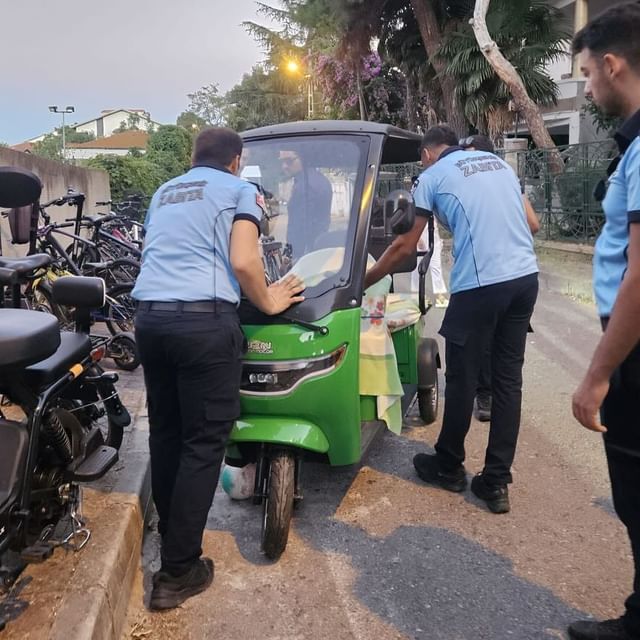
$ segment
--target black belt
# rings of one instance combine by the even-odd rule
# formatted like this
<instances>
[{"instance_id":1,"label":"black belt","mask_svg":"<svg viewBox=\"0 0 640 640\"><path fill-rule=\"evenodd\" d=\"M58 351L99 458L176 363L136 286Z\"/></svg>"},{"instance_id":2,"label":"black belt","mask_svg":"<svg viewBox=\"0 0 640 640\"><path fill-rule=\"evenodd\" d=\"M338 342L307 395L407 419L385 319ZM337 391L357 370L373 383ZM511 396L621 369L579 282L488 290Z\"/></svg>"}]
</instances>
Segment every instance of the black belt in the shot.
<instances>
[{"instance_id":1,"label":"black belt","mask_svg":"<svg viewBox=\"0 0 640 640\"><path fill-rule=\"evenodd\" d=\"M209 300L205 301L184 302L182 301L171 302L149 301L139 301L137 304L137 309L145 312L150 311L182 312L209 313L226 313L237 312L237 305L224 300Z\"/></svg>"}]
</instances>

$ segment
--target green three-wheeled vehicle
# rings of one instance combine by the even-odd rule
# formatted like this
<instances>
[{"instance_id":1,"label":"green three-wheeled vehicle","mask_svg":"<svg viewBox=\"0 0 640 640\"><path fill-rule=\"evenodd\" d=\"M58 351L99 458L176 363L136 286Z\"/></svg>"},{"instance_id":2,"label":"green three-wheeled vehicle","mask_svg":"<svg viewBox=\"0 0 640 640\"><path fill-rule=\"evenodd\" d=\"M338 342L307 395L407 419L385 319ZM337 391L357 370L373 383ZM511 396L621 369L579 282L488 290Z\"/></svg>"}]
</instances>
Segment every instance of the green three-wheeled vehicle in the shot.
<instances>
[{"instance_id":1,"label":"green three-wheeled vehicle","mask_svg":"<svg viewBox=\"0 0 640 640\"><path fill-rule=\"evenodd\" d=\"M261 244L266 277L269 283L292 271L305 281L304 301L279 316L268 317L244 300L239 311L247 343L241 386L242 414L231 433L222 480L223 487L234 497L241 495L240 478L250 478L250 489L243 493L262 506L262 549L269 559L277 559L285 548L294 507L302 500L301 469L304 460L323 460L333 466L357 463L376 432L401 418L416 397L423 422L432 423L437 416L439 355L436 341L424 335L425 294L424 279L433 247L433 221L429 221L430 243L420 262L420 292L396 298L394 304L410 318L409 322L395 322L395 331L390 334L385 292L362 292L366 269L400 233L406 233L414 225L415 209L410 192L412 174L418 171L420 136L388 125L349 121L308 121L266 127L245 132L241 176L257 184L265 210ZM410 272L417 266L418 251L398 271Z\"/></svg>"}]
</instances>

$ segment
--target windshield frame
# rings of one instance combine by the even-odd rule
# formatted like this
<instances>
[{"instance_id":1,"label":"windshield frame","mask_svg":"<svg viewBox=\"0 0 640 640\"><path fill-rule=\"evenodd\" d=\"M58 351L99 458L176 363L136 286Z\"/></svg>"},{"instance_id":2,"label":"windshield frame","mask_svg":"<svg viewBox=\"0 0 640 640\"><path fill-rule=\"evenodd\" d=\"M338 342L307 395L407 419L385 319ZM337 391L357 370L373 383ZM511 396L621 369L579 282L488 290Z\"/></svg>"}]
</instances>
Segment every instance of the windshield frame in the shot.
<instances>
[{"instance_id":1,"label":"windshield frame","mask_svg":"<svg viewBox=\"0 0 640 640\"><path fill-rule=\"evenodd\" d=\"M274 145L274 150L291 140L298 146L307 142L322 140L323 143L333 141L351 142L356 144L359 153L355 179L353 185L353 193L344 243L344 258L339 271L312 287L307 288L304 293L306 301L298 305L296 309L309 306L310 302L346 285L352 280L354 264L354 252L356 248L356 235L361 215L361 205L367 169L370 162L371 142L371 136L366 134L321 133L305 132L297 135L287 135L245 138L244 147L248 149L263 144ZM293 311L289 309L288 316Z\"/></svg>"}]
</instances>

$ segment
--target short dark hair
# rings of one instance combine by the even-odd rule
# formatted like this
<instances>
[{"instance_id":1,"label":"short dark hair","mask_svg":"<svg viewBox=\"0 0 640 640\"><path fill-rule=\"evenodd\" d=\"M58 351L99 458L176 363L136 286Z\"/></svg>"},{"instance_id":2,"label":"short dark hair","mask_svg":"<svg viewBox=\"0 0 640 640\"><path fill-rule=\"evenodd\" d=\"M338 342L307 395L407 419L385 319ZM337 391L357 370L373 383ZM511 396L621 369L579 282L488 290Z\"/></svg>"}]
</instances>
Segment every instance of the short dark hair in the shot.
<instances>
[{"instance_id":1,"label":"short dark hair","mask_svg":"<svg viewBox=\"0 0 640 640\"><path fill-rule=\"evenodd\" d=\"M464 148L473 147L477 150L487 152L493 153L496 151L493 143L489 137L481 134L476 134L460 140L459 145Z\"/></svg>"},{"instance_id":2,"label":"short dark hair","mask_svg":"<svg viewBox=\"0 0 640 640\"><path fill-rule=\"evenodd\" d=\"M199 133L195 141L192 159L194 164L213 164L227 167L237 156L241 155L243 147L243 142L240 136L236 132L231 129L222 127L213 127L205 129Z\"/></svg>"},{"instance_id":3,"label":"short dark hair","mask_svg":"<svg viewBox=\"0 0 640 640\"><path fill-rule=\"evenodd\" d=\"M421 144L421 148L439 146L441 145L454 146L458 144L458 138L454 130L446 124L441 124L429 128L424 135Z\"/></svg>"},{"instance_id":4,"label":"short dark hair","mask_svg":"<svg viewBox=\"0 0 640 640\"><path fill-rule=\"evenodd\" d=\"M640 40L637 36L640 32L640 2L630 2L625 4L615 6L608 9L594 18L582 29L576 34L573 40L573 53L578 54L586 48L596 54L603 55L607 53L612 53L623 57L634 67L640 67Z\"/></svg>"}]
</instances>

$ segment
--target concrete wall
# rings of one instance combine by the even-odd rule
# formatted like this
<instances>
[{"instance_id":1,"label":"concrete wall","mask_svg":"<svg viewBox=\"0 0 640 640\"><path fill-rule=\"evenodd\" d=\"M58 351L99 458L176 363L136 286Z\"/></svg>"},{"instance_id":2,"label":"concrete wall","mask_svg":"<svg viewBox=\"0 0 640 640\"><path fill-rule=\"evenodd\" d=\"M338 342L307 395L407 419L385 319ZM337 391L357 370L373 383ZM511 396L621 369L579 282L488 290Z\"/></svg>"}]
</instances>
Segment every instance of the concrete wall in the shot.
<instances>
[{"instance_id":1,"label":"concrete wall","mask_svg":"<svg viewBox=\"0 0 640 640\"><path fill-rule=\"evenodd\" d=\"M40 201L45 202L64 195L70 186L85 194L87 198L85 204L84 211L88 213L95 212L95 202L109 200L110 196L109 178L107 173L101 170L87 169L42 158L34 155L11 150L7 148L0 148L0 166L17 166L35 173L43 183L43 190ZM28 245L12 245L8 221L4 218L0 218L0 236L2 252L5 256L23 255L27 252ZM49 211L52 219L58 221L71 217L75 214L75 208L65 206L63 207L51 207Z\"/></svg>"}]
</instances>

